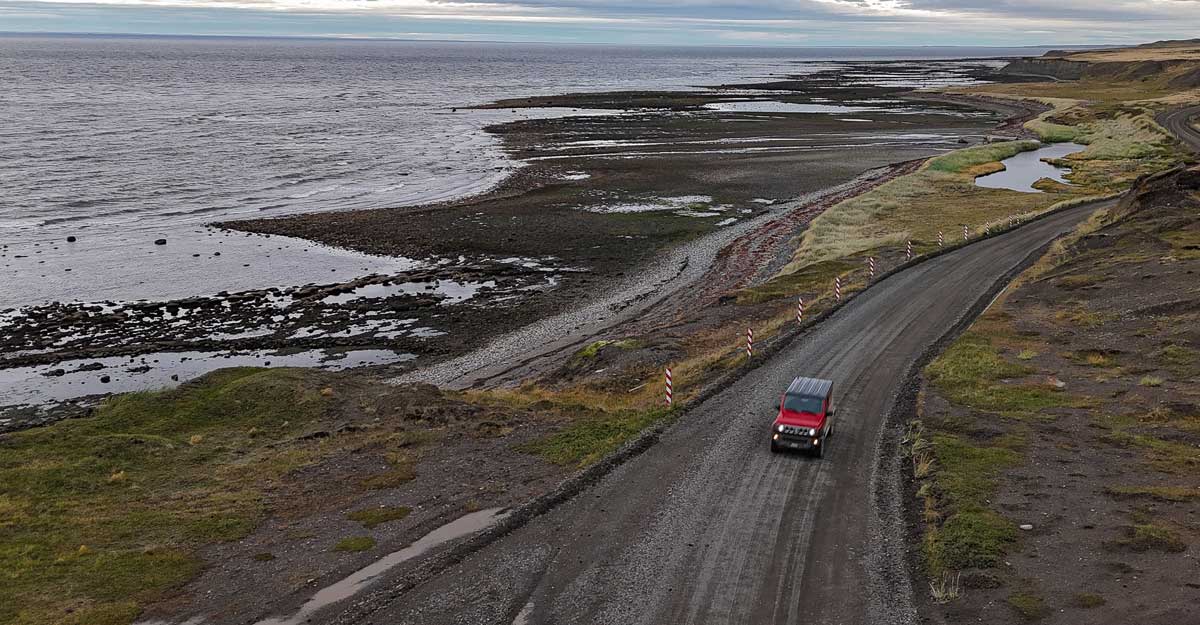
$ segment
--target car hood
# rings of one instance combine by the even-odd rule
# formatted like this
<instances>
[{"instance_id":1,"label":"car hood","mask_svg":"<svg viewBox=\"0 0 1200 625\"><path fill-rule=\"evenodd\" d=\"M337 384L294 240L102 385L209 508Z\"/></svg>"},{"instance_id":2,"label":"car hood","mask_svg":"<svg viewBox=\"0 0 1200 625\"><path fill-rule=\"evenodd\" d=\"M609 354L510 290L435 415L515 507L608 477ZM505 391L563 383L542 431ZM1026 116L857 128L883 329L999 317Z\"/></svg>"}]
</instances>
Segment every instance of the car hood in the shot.
<instances>
[{"instance_id":1,"label":"car hood","mask_svg":"<svg viewBox=\"0 0 1200 625\"><path fill-rule=\"evenodd\" d=\"M801 427L815 428L821 425L824 419L824 415L804 412L793 412L785 410L781 410L776 420L776 425L789 425Z\"/></svg>"}]
</instances>

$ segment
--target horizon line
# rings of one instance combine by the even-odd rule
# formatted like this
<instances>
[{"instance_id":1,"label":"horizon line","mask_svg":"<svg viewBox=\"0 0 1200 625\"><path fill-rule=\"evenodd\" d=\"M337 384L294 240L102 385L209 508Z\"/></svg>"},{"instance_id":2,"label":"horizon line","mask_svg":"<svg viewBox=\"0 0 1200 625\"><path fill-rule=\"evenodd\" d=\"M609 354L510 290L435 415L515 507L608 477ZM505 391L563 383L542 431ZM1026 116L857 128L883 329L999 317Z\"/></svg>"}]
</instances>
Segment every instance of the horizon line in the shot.
<instances>
[{"instance_id":1,"label":"horizon line","mask_svg":"<svg viewBox=\"0 0 1200 625\"><path fill-rule=\"evenodd\" d=\"M1005 49L1070 48L1091 49L1117 47L1129 47L1128 43L1070 44L975 45L837 45L814 46L779 44L692 44L593 42L526 41L479 39L445 39L375 36L337 35L270 35L163 33L52 31L0 31L0 36L60 36L172 38L224 39L296 39L338 41L378 41L432 43L542 45L644 47L707 48L773 48L828 49L850 48L857 49Z\"/></svg>"}]
</instances>

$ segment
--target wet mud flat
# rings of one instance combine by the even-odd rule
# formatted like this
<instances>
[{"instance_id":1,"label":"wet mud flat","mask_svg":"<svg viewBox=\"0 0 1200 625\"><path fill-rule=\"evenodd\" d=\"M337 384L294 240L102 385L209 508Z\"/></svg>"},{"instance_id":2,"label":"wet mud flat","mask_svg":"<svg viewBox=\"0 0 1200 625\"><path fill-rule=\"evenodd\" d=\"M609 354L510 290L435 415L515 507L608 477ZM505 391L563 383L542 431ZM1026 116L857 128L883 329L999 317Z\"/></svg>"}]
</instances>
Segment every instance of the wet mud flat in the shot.
<instances>
[{"instance_id":1,"label":"wet mud flat","mask_svg":"<svg viewBox=\"0 0 1200 625\"><path fill-rule=\"evenodd\" d=\"M960 102L914 100L908 96L914 86L926 84L925 74L940 76L945 70L912 65L897 85L841 87L839 75L819 73L762 85L736 85L683 92L578 94L504 101L487 106L517 109L555 107L610 110L612 114L519 120L487 129L501 138L508 155L524 165L514 176L489 193L455 202L411 207L318 214L225 223L223 227L259 233L292 236L372 254L405 256L416 259L459 256L465 260L505 257L550 258L580 271L565 273L552 290L519 303L524 324L592 301L618 283L662 261L668 250L695 242L721 229L780 210L780 203L851 181L865 171L923 158L980 141L1007 117L1028 112L1018 107L976 107ZM493 335L519 326L480 310L472 317L478 323L468 342L482 347ZM993 71L990 65L957 67L954 81L978 81Z\"/></svg>"},{"instance_id":2,"label":"wet mud flat","mask_svg":"<svg viewBox=\"0 0 1200 625\"><path fill-rule=\"evenodd\" d=\"M413 207L313 214L216 224L229 230L294 237L382 257L411 259L416 268L333 283L229 293L161 302L64 303L0 311L0 370L13 397L0 397L0 427L18 427L62 417L62 406L43 404L172 384L226 364L364 367L394 375L477 349L499 335L593 300L657 264L672 250L742 221L784 212L780 202L851 181L867 170L932 155L981 140L1010 110L980 110L958 102L919 102L898 97L944 69L923 70L909 67L908 86L838 86L846 78L817 72L765 88L736 86L655 95L652 107L641 93L586 94L526 103L532 107L577 105L614 111L612 115L570 115L549 119L526 119L489 128L522 168L492 192L460 201ZM958 67L955 80L979 80L988 67Z\"/></svg>"},{"instance_id":3,"label":"wet mud flat","mask_svg":"<svg viewBox=\"0 0 1200 625\"><path fill-rule=\"evenodd\" d=\"M0 432L84 413L96 398L112 393L168 387L219 368L235 366L400 369L413 366L418 358L458 352L475 330L475 316L481 308L491 320L520 315L514 304L551 290L563 274L574 269L532 259L512 258L466 265L447 263L395 274L375 274L340 283L229 293L158 302L55 303L0 311Z\"/></svg>"}]
</instances>

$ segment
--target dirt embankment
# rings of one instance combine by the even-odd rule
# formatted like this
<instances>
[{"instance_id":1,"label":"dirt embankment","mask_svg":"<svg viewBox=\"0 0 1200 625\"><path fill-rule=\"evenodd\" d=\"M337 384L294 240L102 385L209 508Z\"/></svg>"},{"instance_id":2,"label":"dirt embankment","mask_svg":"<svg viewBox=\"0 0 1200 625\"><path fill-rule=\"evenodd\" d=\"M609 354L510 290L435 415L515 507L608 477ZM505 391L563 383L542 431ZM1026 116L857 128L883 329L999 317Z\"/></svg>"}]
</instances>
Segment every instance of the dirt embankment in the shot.
<instances>
[{"instance_id":1,"label":"dirt embankment","mask_svg":"<svg viewBox=\"0 0 1200 625\"><path fill-rule=\"evenodd\" d=\"M923 611L933 623L1200 623L1200 592L1196 562L1200 541L1200 288L1200 169L1178 170L1141 180L1127 199L1035 264L988 312L927 369L920 414L909 440L914 479L910 492L916 563L931 581Z\"/></svg>"},{"instance_id":2,"label":"dirt embankment","mask_svg":"<svg viewBox=\"0 0 1200 625\"><path fill-rule=\"evenodd\" d=\"M1148 55L1087 53L1083 54L1061 54L1051 53L1043 57L1016 59L999 71L1006 75L1048 77L1067 81L1084 80L1133 82L1149 80L1162 80L1168 88L1183 89L1200 87L1200 55L1179 53L1179 58L1173 58L1169 55Z\"/></svg>"}]
</instances>

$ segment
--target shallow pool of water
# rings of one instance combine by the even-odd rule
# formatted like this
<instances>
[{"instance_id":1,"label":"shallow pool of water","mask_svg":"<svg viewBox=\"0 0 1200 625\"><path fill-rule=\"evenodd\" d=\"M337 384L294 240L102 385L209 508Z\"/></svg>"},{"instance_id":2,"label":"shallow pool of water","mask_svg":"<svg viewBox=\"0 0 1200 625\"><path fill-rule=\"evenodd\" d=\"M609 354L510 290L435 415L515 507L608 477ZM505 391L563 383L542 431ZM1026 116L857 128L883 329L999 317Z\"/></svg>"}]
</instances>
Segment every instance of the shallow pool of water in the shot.
<instances>
[{"instance_id":1,"label":"shallow pool of water","mask_svg":"<svg viewBox=\"0 0 1200 625\"><path fill-rule=\"evenodd\" d=\"M1032 186L1044 177L1055 181L1070 184L1063 176L1071 170L1054 166L1041 159L1057 159L1084 150L1086 146L1073 143L1058 143L1045 146L1036 150L1024 152L1002 161L1005 170L976 178L976 184L981 187L1012 190L1021 192L1036 193L1042 192Z\"/></svg>"},{"instance_id":2,"label":"shallow pool of water","mask_svg":"<svg viewBox=\"0 0 1200 625\"><path fill-rule=\"evenodd\" d=\"M882 110L876 107L802 103L762 100L754 100L752 101L727 101L711 103L704 105L705 109L723 112L766 113L849 113L877 111Z\"/></svg>"},{"instance_id":3,"label":"shallow pool of water","mask_svg":"<svg viewBox=\"0 0 1200 625\"><path fill-rule=\"evenodd\" d=\"M282 353L272 350L204 352L198 351L155 353L131 357L127 356L74 360L55 364L0 369L0 405L37 405L107 393L118 393L166 388L221 368L244 366L267 367L312 367L335 370L374 365L392 364L413 359L414 355L385 350L310 350L292 353ZM79 369L96 363L103 367L86 370ZM65 371L60 375L46 375L57 370Z\"/></svg>"}]
</instances>

